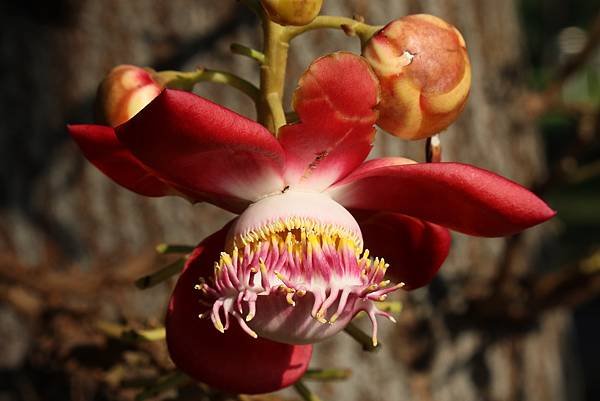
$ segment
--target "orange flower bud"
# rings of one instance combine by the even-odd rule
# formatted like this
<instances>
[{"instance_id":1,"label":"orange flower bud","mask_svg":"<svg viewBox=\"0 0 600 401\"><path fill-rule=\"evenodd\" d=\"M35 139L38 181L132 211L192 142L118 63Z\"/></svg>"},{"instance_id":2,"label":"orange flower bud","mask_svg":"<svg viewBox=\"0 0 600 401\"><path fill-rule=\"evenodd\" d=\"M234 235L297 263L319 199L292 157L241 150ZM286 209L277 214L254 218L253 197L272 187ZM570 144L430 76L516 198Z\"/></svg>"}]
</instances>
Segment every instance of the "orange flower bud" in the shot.
<instances>
[{"instance_id":1,"label":"orange flower bud","mask_svg":"<svg viewBox=\"0 0 600 401\"><path fill-rule=\"evenodd\" d=\"M96 110L97 118L100 123L115 127L127 121L136 114L156 97L162 90L163 86L158 83L154 76L152 70L130 65L121 65L112 69L99 86L96 101Z\"/></svg>"},{"instance_id":2,"label":"orange flower bud","mask_svg":"<svg viewBox=\"0 0 600 401\"><path fill-rule=\"evenodd\" d=\"M309 23L319 14L324 0L261 0L261 2L270 19L275 22L282 25L290 25L301 26Z\"/></svg>"},{"instance_id":3,"label":"orange flower bud","mask_svg":"<svg viewBox=\"0 0 600 401\"><path fill-rule=\"evenodd\" d=\"M380 117L377 124L387 131L404 139L418 139L431 136L446 128L456 119L463 109L470 90L471 80L471 69L464 39L458 30L450 24L434 16L423 14L406 16L390 23L372 37L363 49L363 56L367 58L380 80L382 91L382 100L379 107Z\"/></svg>"}]
</instances>

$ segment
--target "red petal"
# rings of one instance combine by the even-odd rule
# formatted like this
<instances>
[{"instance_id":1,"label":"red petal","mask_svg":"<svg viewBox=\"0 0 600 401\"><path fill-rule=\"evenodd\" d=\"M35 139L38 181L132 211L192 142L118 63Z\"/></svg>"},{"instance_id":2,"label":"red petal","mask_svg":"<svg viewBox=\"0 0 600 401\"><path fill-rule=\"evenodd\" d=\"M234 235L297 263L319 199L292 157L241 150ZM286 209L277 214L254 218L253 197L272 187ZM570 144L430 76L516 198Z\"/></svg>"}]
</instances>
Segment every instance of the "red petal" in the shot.
<instances>
[{"instance_id":1,"label":"red petal","mask_svg":"<svg viewBox=\"0 0 600 401\"><path fill-rule=\"evenodd\" d=\"M277 140L261 125L210 101L190 93L167 89L132 119L117 128L117 136L136 157L161 177L193 192L207 194L208 198L226 196L253 201L266 194L281 191L283 187L282 170L284 154Z\"/></svg>"},{"instance_id":2,"label":"red petal","mask_svg":"<svg viewBox=\"0 0 600 401\"><path fill-rule=\"evenodd\" d=\"M301 122L282 127L280 131L280 141L286 153L286 182L290 185L322 190L354 170L366 157L370 151L374 133L373 125L378 117L375 109L379 99L379 88L377 79L364 59L351 53L339 52L318 59L312 63L300 79L299 85L294 94L294 107Z\"/></svg>"},{"instance_id":3,"label":"red petal","mask_svg":"<svg viewBox=\"0 0 600 401\"><path fill-rule=\"evenodd\" d=\"M403 282L407 285L402 288L410 290L421 287L429 283L435 275L448 255L451 239L449 231L441 226L400 214L387 212L352 211L360 226L366 248L370 250L371 255L384 258L390 266L386 276L395 282Z\"/></svg>"},{"instance_id":4,"label":"red petal","mask_svg":"<svg viewBox=\"0 0 600 401\"><path fill-rule=\"evenodd\" d=\"M349 176L334 185L328 192L336 201L349 208L398 212L438 224L457 231L472 235L490 237L510 235L550 219L556 214L540 199L524 187L493 173L469 165L457 163L422 163L416 164L382 165L378 160L366 163Z\"/></svg>"},{"instance_id":5,"label":"red petal","mask_svg":"<svg viewBox=\"0 0 600 401\"><path fill-rule=\"evenodd\" d=\"M254 339L240 329L234 320L224 335L216 330L209 319L201 319L197 316L207 308L199 304L200 294L194 287L200 277L206 277L210 274L213 264L218 258L224 244L228 226L201 242L189 259L172 295L166 319L167 343L172 360L179 369L196 380L227 392L253 394L270 392L289 386L301 378L308 366L312 352L312 345L291 345L278 343L260 338Z\"/></svg>"},{"instance_id":6,"label":"red petal","mask_svg":"<svg viewBox=\"0 0 600 401\"><path fill-rule=\"evenodd\" d=\"M68 129L70 134L79 146L85 157L106 175L122 186L142 195L155 197L175 193L170 187L154 175L122 145L116 136L113 128L99 125L69 125Z\"/></svg>"}]
</instances>

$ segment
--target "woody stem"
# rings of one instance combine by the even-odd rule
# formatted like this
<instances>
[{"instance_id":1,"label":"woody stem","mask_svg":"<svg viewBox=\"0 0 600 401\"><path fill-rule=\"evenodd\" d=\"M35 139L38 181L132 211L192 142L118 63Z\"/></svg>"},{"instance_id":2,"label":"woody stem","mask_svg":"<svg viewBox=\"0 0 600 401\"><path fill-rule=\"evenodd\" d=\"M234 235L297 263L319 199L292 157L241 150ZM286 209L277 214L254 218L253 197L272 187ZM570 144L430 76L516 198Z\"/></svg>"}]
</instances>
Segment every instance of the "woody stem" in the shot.
<instances>
[{"instance_id":1,"label":"woody stem","mask_svg":"<svg viewBox=\"0 0 600 401\"><path fill-rule=\"evenodd\" d=\"M270 20L263 13L264 53L264 62L261 66L260 71L260 98L258 108L258 120L276 135L279 128L287 123L282 103L284 91L285 76L289 46L289 40L285 34L286 28Z\"/></svg>"}]
</instances>

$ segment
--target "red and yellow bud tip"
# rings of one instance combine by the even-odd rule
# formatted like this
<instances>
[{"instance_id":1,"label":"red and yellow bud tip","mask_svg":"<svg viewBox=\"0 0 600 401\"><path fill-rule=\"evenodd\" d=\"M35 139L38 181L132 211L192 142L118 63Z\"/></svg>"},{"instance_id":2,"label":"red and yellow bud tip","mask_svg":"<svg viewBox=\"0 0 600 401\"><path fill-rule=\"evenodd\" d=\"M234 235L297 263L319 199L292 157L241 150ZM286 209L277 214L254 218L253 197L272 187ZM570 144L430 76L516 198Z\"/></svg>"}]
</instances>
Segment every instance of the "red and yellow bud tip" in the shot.
<instances>
[{"instance_id":1,"label":"red and yellow bud tip","mask_svg":"<svg viewBox=\"0 0 600 401\"><path fill-rule=\"evenodd\" d=\"M121 65L112 69L99 86L96 101L96 112L99 123L115 127L125 122L131 118L155 98L159 95L163 88L156 80L151 70L131 65Z\"/></svg>"},{"instance_id":2,"label":"red and yellow bud tip","mask_svg":"<svg viewBox=\"0 0 600 401\"><path fill-rule=\"evenodd\" d=\"M300 26L305 25L314 20L319 13L323 4L323 0L261 0L261 2L270 19L275 22L282 25L289 25Z\"/></svg>"},{"instance_id":3,"label":"red and yellow bud tip","mask_svg":"<svg viewBox=\"0 0 600 401\"><path fill-rule=\"evenodd\" d=\"M390 23L372 37L363 49L363 56L369 61L380 81L382 88L382 100L379 106L380 117L377 123L380 127L401 138L414 140L431 136L446 128L456 119L463 109L469 93L471 82L471 69L464 39L458 30L450 24L434 16L423 14L406 16Z\"/></svg>"}]
</instances>

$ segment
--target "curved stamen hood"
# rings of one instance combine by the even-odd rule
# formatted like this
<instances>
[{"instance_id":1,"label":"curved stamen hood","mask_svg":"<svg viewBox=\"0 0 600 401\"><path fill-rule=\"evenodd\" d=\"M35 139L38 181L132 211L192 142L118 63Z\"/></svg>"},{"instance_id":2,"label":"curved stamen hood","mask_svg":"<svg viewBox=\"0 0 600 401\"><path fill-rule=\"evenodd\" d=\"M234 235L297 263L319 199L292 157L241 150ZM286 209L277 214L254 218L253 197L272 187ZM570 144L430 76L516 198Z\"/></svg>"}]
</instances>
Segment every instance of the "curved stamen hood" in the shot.
<instances>
[{"instance_id":1,"label":"curved stamen hood","mask_svg":"<svg viewBox=\"0 0 600 401\"><path fill-rule=\"evenodd\" d=\"M361 232L358 224L351 214L343 207L329 197L320 193L287 191L279 194L266 197L248 207L246 211L240 215L230 230L228 243L235 239L237 247L243 246L244 242L249 243L264 239L260 236L288 230L298 229L312 225L314 230L346 237L362 248L363 244Z\"/></svg>"},{"instance_id":2,"label":"curved stamen hood","mask_svg":"<svg viewBox=\"0 0 600 401\"><path fill-rule=\"evenodd\" d=\"M361 310L368 314L373 324L373 343L377 342L377 315L390 316L375 307L374 302L385 299L386 294L400 288L403 284L392 286L383 279L387 266L383 259L370 259L368 250L363 251L362 235L356 221L346 209L322 193L287 192L267 197L253 204L238 218L229 231L226 249L215 264L214 276L210 283L202 282L196 287L213 300L213 308L207 313L217 330L224 332L228 327L231 316L252 337L262 336L275 341L294 344L310 343L330 337L341 330Z\"/></svg>"}]
</instances>

